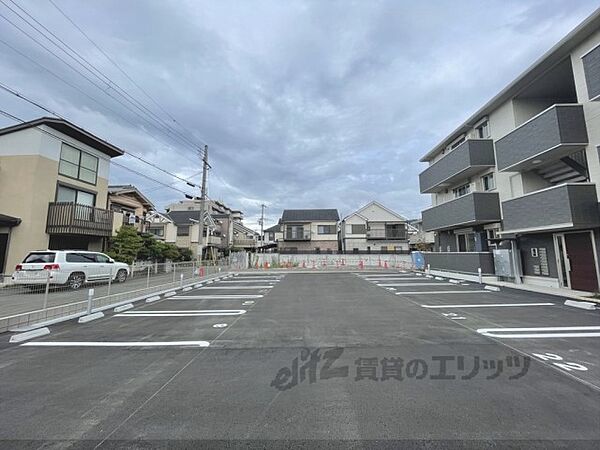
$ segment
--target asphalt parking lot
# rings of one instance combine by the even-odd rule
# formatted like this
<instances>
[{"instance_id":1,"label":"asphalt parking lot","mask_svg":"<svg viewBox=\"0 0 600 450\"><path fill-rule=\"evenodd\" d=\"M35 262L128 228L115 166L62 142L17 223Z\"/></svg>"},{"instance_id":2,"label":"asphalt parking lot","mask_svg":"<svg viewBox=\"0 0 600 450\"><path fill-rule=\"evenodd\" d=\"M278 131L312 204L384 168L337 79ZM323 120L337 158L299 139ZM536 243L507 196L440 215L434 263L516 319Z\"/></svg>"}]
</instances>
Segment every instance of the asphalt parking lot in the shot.
<instances>
[{"instance_id":1,"label":"asphalt parking lot","mask_svg":"<svg viewBox=\"0 0 600 450\"><path fill-rule=\"evenodd\" d=\"M210 283L85 324L66 323L52 327L50 335L20 344L8 343L9 334L0 335L0 370L1 384L0 441L5 448L50 446L82 448L131 446L223 446L258 447L290 445L369 448L402 445L480 447L548 448L553 446L597 448L600 438L600 311L585 311L564 306L562 298L506 289L491 292L476 284L457 284L405 271L318 273L245 272Z\"/></svg>"}]
</instances>

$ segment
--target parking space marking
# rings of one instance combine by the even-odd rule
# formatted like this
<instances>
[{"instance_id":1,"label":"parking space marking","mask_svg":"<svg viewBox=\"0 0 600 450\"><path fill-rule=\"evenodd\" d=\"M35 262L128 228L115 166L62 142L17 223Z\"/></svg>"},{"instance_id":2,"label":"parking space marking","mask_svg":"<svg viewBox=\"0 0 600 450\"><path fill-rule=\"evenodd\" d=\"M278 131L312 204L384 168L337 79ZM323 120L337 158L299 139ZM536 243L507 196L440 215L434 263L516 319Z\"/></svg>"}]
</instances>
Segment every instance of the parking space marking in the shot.
<instances>
[{"instance_id":1,"label":"parking space marking","mask_svg":"<svg viewBox=\"0 0 600 450\"><path fill-rule=\"evenodd\" d=\"M429 295L434 294L463 294L480 293L484 293L488 294L492 292L485 290L458 290L454 291L406 291L396 292L396 295L400 295L404 294L415 295L415 294L420 295L425 294Z\"/></svg>"},{"instance_id":2,"label":"parking space marking","mask_svg":"<svg viewBox=\"0 0 600 450\"><path fill-rule=\"evenodd\" d=\"M222 316L241 315L246 313L246 310L177 310L171 311L167 310L159 311L145 311L134 311L117 314L113 317L188 317L211 316Z\"/></svg>"},{"instance_id":3,"label":"parking space marking","mask_svg":"<svg viewBox=\"0 0 600 450\"><path fill-rule=\"evenodd\" d=\"M61 341L35 341L20 344L20 346L58 347L207 347L211 344L207 341L173 341L141 342L116 342L94 341L81 341L77 342Z\"/></svg>"},{"instance_id":4,"label":"parking space marking","mask_svg":"<svg viewBox=\"0 0 600 450\"><path fill-rule=\"evenodd\" d=\"M477 333L491 337L506 339L547 338L555 338L600 337L600 326L570 326L566 327L537 327L515 328L488 328L476 329Z\"/></svg>"},{"instance_id":5,"label":"parking space marking","mask_svg":"<svg viewBox=\"0 0 600 450\"><path fill-rule=\"evenodd\" d=\"M551 306L555 305L554 303L547 302L543 303L511 303L491 304L471 304L449 305L421 305L421 307L428 308L438 308L442 309L447 308L472 308L495 307L518 307L541 306Z\"/></svg>"},{"instance_id":6,"label":"parking space marking","mask_svg":"<svg viewBox=\"0 0 600 450\"><path fill-rule=\"evenodd\" d=\"M225 280L221 282L226 283L238 283L257 282L264 282L271 283L280 282L280 280L259 279L258 279L254 280Z\"/></svg>"},{"instance_id":7,"label":"parking space marking","mask_svg":"<svg viewBox=\"0 0 600 450\"><path fill-rule=\"evenodd\" d=\"M212 289L219 290L217 289L228 290L249 289L271 289L274 287L272 286L209 286L211 287L206 286L198 289L199 290L203 290Z\"/></svg>"},{"instance_id":8,"label":"parking space marking","mask_svg":"<svg viewBox=\"0 0 600 450\"><path fill-rule=\"evenodd\" d=\"M262 298L265 296L258 294L254 295L232 294L230 295L225 294L221 295L206 295L192 296L194 295L188 296L175 296L170 298L170 300L193 300L214 299L245 299L258 298Z\"/></svg>"},{"instance_id":9,"label":"parking space marking","mask_svg":"<svg viewBox=\"0 0 600 450\"><path fill-rule=\"evenodd\" d=\"M407 286L433 286L448 285L452 285L449 283L438 282L432 283L420 283L410 282L408 283L395 283L377 284L378 286L385 287Z\"/></svg>"},{"instance_id":10,"label":"parking space marking","mask_svg":"<svg viewBox=\"0 0 600 450\"><path fill-rule=\"evenodd\" d=\"M417 277L401 277L403 278L398 277L390 278L392 277L388 278L384 278L370 279L365 279L366 281L377 282L399 281L406 280L421 280L421 278Z\"/></svg>"}]
</instances>

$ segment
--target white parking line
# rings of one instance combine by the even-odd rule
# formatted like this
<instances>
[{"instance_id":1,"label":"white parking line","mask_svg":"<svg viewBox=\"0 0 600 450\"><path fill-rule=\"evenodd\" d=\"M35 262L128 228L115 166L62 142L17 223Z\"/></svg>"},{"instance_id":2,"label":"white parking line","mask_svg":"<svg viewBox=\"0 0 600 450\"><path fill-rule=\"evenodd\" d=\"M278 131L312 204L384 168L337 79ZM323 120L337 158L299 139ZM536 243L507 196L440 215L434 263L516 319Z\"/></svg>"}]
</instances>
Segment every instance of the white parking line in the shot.
<instances>
[{"instance_id":1,"label":"white parking line","mask_svg":"<svg viewBox=\"0 0 600 450\"><path fill-rule=\"evenodd\" d=\"M207 347L211 344L207 341L179 341L147 342L115 342L93 341L80 341L76 342L62 341L43 341L39 342L29 342L21 344L21 346L59 347L168 347L172 346L189 347Z\"/></svg>"},{"instance_id":2,"label":"white parking line","mask_svg":"<svg viewBox=\"0 0 600 450\"><path fill-rule=\"evenodd\" d=\"M422 282L420 283L411 282L407 283L396 283L376 284L379 286L384 287L405 286L433 286L448 285L452 285L449 283L438 282L432 283Z\"/></svg>"},{"instance_id":3,"label":"white parking line","mask_svg":"<svg viewBox=\"0 0 600 450\"><path fill-rule=\"evenodd\" d=\"M230 295L222 294L224 295L210 295L188 296L175 296L170 298L170 300L192 300L215 299L242 299L261 298L265 295L244 295L242 294L238 295L234 294Z\"/></svg>"},{"instance_id":4,"label":"white parking line","mask_svg":"<svg viewBox=\"0 0 600 450\"><path fill-rule=\"evenodd\" d=\"M185 310L171 311L165 310L167 311L135 311L116 314L115 317L184 317L207 316L224 316L241 315L246 313L246 310Z\"/></svg>"},{"instance_id":5,"label":"white parking line","mask_svg":"<svg viewBox=\"0 0 600 450\"><path fill-rule=\"evenodd\" d=\"M433 308L438 308L442 309L447 308L471 308L494 307L518 307L541 306L551 306L555 303L545 302L547 303L517 303L509 304L505 303L495 304L473 304L451 305L421 305L421 307L435 309Z\"/></svg>"},{"instance_id":6,"label":"white parking line","mask_svg":"<svg viewBox=\"0 0 600 450\"><path fill-rule=\"evenodd\" d=\"M273 283L280 282L280 280L256 279L258 280L231 280L221 281L224 283L238 283L257 282L264 282Z\"/></svg>"},{"instance_id":7,"label":"white parking line","mask_svg":"<svg viewBox=\"0 0 600 450\"><path fill-rule=\"evenodd\" d=\"M398 277L390 278L392 277L388 278L386 278L380 279L382 278L372 279L366 279L366 281L377 282L400 281L407 280L422 280L422 278L416 277L401 277L403 278Z\"/></svg>"},{"instance_id":8,"label":"white parking line","mask_svg":"<svg viewBox=\"0 0 600 450\"><path fill-rule=\"evenodd\" d=\"M211 287L206 286L201 288L197 289L199 290L216 289L228 290L249 289L271 289L274 287L272 286L209 286Z\"/></svg>"},{"instance_id":9,"label":"white parking line","mask_svg":"<svg viewBox=\"0 0 600 450\"><path fill-rule=\"evenodd\" d=\"M462 294L481 293L485 293L489 294L491 291L483 290L466 290L464 291L408 291L396 292L396 295L407 294L413 295L428 294L428 295L435 294Z\"/></svg>"},{"instance_id":10,"label":"white parking line","mask_svg":"<svg viewBox=\"0 0 600 450\"><path fill-rule=\"evenodd\" d=\"M524 328L489 328L477 329L478 333L486 336L506 339L525 338L558 338L581 337L600 337L600 326L570 326L568 327L546 327Z\"/></svg>"}]
</instances>

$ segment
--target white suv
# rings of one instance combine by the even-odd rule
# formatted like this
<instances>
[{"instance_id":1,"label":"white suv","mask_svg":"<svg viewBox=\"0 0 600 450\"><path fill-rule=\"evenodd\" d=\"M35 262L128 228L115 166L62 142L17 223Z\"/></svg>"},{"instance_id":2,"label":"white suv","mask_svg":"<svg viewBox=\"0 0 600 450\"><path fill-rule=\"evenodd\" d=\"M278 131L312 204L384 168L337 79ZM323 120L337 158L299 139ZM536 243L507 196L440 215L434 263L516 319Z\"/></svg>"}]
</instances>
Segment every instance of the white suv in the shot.
<instances>
[{"instance_id":1,"label":"white suv","mask_svg":"<svg viewBox=\"0 0 600 450\"><path fill-rule=\"evenodd\" d=\"M104 254L96 252L73 250L47 250L30 252L21 264L17 265L12 276L13 283L34 286L46 284L47 280L53 285L65 285L72 289L78 289L85 283L99 281L108 281L110 277L115 281L121 283L125 281L131 272L127 264L116 262L111 258Z\"/></svg>"}]
</instances>

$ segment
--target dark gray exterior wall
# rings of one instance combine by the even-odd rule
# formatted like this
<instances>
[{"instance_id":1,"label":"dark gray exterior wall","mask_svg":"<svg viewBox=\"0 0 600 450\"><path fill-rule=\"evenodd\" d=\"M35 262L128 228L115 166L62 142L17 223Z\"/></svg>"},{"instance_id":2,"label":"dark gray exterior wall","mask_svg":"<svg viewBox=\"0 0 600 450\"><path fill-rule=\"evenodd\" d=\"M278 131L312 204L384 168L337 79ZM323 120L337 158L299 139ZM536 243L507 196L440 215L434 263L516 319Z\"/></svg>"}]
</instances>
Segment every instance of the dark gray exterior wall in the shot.
<instances>
[{"instance_id":1,"label":"dark gray exterior wall","mask_svg":"<svg viewBox=\"0 0 600 450\"><path fill-rule=\"evenodd\" d=\"M493 141L489 139L481 140L474 140L467 140L441 159L426 169L419 175L420 189L421 193L433 188L448 179L469 169L482 170L488 167L493 167L495 164Z\"/></svg>"},{"instance_id":2,"label":"dark gray exterior wall","mask_svg":"<svg viewBox=\"0 0 600 450\"><path fill-rule=\"evenodd\" d=\"M494 274L494 268L493 255L490 253L446 253L424 252L425 265L429 264L432 270L444 270L453 272L457 272L469 274L478 274L478 268L481 268L483 274Z\"/></svg>"},{"instance_id":3,"label":"dark gray exterior wall","mask_svg":"<svg viewBox=\"0 0 600 450\"><path fill-rule=\"evenodd\" d=\"M591 99L600 95L600 45L587 54L582 58L586 82L588 94L588 98Z\"/></svg>"},{"instance_id":4,"label":"dark gray exterior wall","mask_svg":"<svg viewBox=\"0 0 600 450\"><path fill-rule=\"evenodd\" d=\"M558 274L556 262L556 256L553 237L552 233L539 234L523 235L518 238L518 246L521 258L523 274L527 276L539 276L557 278ZM534 258L531 254L531 248L537 248L539 253L539 248L545 248L547 257L548 267L548 276L534 271L534 266L539 266L542 262L540 256Z\"/></svg>"},{"instance_id":5,"label":"dark gray exterior wall","mask_svg":"<svg viewBox=\"0 0 600 450\"><path fill-rule=\"evenodd\" d=\"M552 189L548 189L540 192L509 200L502 203L504 231L507 231L549 226L555 224L574 223L573 228L590 228L600 225L600 219L596 189L593 184L569 184Z\"/></svg>"},{"instance_id":6,"label":"dark gray exterior wall","mask_svg":"<svg viewBox=\"0 0 600 450\"><path fill-rule=\"evenodd\" d=\"M498 170L503 170L530 158L542 152L562 144L587 143L588 139L583 110L583 106L574 104L572 105L558 105L548 110L500 139L496 141L496 159Z\"/></svg>"},{"instance_id":7,"label":"dark gray exterior wall","mask_svg":"<svg viewBox=\"0 0 600 450\"><path fill-rule=\"evenodd\" d=\"M459 226L495 222L501 220L499 198L497 193L483 192L474 192L429 209L422 212L423 228L427 231L440 230L446 228L455 228Z\"/></svg>"}]
</instances>

